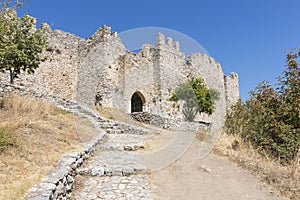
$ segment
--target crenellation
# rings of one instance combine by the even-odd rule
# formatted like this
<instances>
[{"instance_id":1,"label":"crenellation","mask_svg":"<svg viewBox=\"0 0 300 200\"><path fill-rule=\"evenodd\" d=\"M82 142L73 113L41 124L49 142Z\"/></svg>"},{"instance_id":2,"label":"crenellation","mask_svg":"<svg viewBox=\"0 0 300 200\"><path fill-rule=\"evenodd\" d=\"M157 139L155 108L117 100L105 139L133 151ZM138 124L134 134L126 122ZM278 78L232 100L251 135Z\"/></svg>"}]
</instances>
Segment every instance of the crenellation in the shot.
<instances>
[{"instance_id":1,"label":"crenellation","mask_svg":"<svg viewBox=\"0 0 300 200\"><path fill-rule=\"evenodd\" d=\"M160 50L169 52L171 54L179 55L183 55L184 58L184 53L182 52L180 52L180 45L179 41L174 41L173 43L173 39L171 37L167 37L165 40L165 36L163 34L159 33L157 35L157 39L155 47Z\"/></svg>"},{"instance_id":2,"label":"crenellation","mask_svg":"<svg viewBox=\"0 0 300 200\"><path fill-rule=\"evenodd\" d=\"M162 45L166 44L165 43L165 37L162 33L158 33L157 36L156 44L157 46Z\"/></svg>"},{"instance_id":3,"label":"crenellation","mask_svg":"<svg viewBox=\"0 0 300 200\"><path fill-rule=\"evenodd\" d=\"M42 23L41 24L41 29L42 29L48 32L52 31L51 26L48 24L44 22Z\"/></svg>"},{"instance_id":4,"label":"crenellation","mask_svg":"<svg viewBox=\"0 0 300 200\"><path fill-rule=\"evenodd\" d=\"M171 37L167 37L169 38L166 38L166 45L170 46L171 48L173 45L173 39Z\"/></svg>"},{"instance_id":5,"label":"crenellation","mask_svg":"<svg viewBox=\"0 0 300 200\"><path fill-rule=\"evenodd\" d=\"M139 53L139 55L145 58L152 59L151 45L147 44L144 44L141 49Z\"/></svg>"},{"instance_id":6,"label":"crenellation","mask_svg":"<svg viewBox=\"0 0 300 200\"><path fill-rule=\"evenodd\" d=\"M31 16L27 15L23 16L27 19L29 19L32 24L31 25L31 30L30 30L33 34L37 29L37 19Z\"/></svg>"},{"instance_id":7,"label":"crenellation","mask_svg":"<svg viewBox=\"0 0 300 200\"><path fill-rule=\"evenodd\" d=\"M174 49L177 49L175 50L180 51L180 45L179 41L175 41L173 44Z\"/></svg>"}]
</instances>

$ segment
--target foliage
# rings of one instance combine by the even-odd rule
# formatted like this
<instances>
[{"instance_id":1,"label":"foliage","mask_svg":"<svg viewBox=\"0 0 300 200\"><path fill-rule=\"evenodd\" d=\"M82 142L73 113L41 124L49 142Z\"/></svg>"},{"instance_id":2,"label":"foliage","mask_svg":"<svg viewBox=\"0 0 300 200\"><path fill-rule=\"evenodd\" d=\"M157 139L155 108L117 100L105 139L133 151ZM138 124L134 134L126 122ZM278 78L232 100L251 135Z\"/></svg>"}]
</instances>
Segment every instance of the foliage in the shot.
<instances>
[{"instance_id":1,"label":"foliage","mask_svg":"<svg viewBox=\"0 0 300 200\"><path fill-rule=\"evenodd\" d=\"M205 84L202 78L196 78L192 77L192 78L187 81L189 82L179 84L179 85L176 89L174 94L171 96L170 100L173 101L183 100L184 102L182 111L186 121L193 121L197 114L203 112L211 115L215 108L215 101L219 99L219 92L213 89L208 89Z\"/></svg>"},{"instance_id":2,"label":"foliage","mask_svg":"<svg viewBox=\"0 0 300 200\"><path fill-rule=\"evenodd\" d=\"M296 158L300 145L300 71L299 66L300 50L295 48L295 50L289 51L287 55L286 65L287 67L283 74L283 77L279 77L277 87L275 89L266 81L258 85L256 89L250 92L250 99L243 103L240 101L232 108L232 112L227 115L226 124L227 133L240 135L244 141L250 142L251 144L261 152L276 158L282 161L290 161Z\"/></svg>"},{"instance_id":3,"label":"foliage","mask_svg":"<svg viewBox=\"0 0 300 200\"><path fill-rule=\"evenodd\" d=\"M3 72L8 71L10 74L10 82L13 83L15 78L23 71L29 73L33 73L40 63L46 59L41 56L42 51L45 49L47 42L42 29L36 29L35 24L35 19L27 15L20 17L17 16L16 9L22 5L22 2L18 1L14 4L10 1L1 1L0 26L0 71Z\"/></svg>"}]
</instances>

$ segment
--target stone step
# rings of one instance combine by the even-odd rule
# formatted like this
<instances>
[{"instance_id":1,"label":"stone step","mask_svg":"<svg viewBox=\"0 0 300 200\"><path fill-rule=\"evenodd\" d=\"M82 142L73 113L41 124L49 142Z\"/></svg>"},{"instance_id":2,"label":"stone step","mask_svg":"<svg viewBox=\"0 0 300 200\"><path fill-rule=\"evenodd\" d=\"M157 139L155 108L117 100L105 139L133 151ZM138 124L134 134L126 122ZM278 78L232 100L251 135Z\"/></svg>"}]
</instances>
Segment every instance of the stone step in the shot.
<instances>
[{"instance_id":1,"label":"stone step","mask_svg":"<svg viewBox=\"0 0 300 200\"><path fill-rule=\"evenodd\" d=\"M90 168L79 168L76 172L78 173L76 174L87 176L127 176L135 174L145 173L146 171L146 167L142 165L136 165L134 166L124 166L122 167L118 166L114 167L112 166L108 167L98 166L94 166Z\"/></svg>"},{"instance_id":2,"label":"stone step","mask_svg":"<svg viewBox=\"0 0 300 200\"><path fill-rule=\"evenodd\" d=\"M106 150L128 151L136 151L136 150L144 148L145 144L144 140L149 136L142 135L124 134L107 134L104 139L102 144L100 148Z\"/></svg>"},{"instance_id":3,"label":"stone step","mask_svg":"<svg viewBox=\"0 0 300 200\"><path fill-rule=\"evenodd\" d=\"M127 176L133 174L142 173L146 172L147 168L143 165L139 159L136 154L130 152L120 151L109 151L107 150L103 151L99 150L93 155L92 159L87 160L78 170L78 174L82 175L97 176Z\"/></svg>"}]
</instances>

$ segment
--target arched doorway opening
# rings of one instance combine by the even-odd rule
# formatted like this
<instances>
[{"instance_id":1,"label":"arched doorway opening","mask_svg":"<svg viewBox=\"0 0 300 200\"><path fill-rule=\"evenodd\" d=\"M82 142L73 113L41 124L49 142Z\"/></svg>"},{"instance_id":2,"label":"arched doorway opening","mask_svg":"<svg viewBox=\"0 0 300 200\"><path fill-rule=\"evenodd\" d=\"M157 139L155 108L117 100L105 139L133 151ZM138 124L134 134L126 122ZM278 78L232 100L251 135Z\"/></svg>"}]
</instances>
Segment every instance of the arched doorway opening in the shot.
<instances>
[{"instance_id":1,"label":"arched doorway opening","mask_svg":"<svg viewBox=\"0 0 300 200\"><path fill-rule=\"evenodd\" d=\"M143 96L140 92L136 92L132 95L131 100L131 113L138 112L143 112L143 106L145 102L145 100Z\"/></svg>"}]
</instances>

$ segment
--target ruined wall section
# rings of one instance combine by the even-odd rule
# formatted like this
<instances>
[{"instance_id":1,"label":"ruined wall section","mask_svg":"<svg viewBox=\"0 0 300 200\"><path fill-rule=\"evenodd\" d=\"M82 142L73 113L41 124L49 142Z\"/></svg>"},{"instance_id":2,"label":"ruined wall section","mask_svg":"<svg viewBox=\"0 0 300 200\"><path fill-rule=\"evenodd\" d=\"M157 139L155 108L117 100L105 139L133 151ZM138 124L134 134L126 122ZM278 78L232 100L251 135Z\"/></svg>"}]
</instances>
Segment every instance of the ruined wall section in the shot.
<instances>
[{"instance_id":1,"label":"ruined wall section","mask_svg":"<svg viewBox=\"0 0 300 200\"><path fill-rule=\"evenodd\" d=\"M18 85L24 86L28 88L41 94L48 94L56 96L67 99L73 99L73 96L75 88L75 82L77 74L78 54L78 45L83 39L72 34L58 30L51 30L47 24L42 24L42 28L46 29L46 36L48 39L48 51L43 52L43 56L46 56L47 60L41 63L39 67L34 74L28 74L22 73L18 79L15 79L15 84ZM2 75L1 81L8 83L9 81L9 75L10 74L6 73Z\"/></svg>"},{"instance_id":2,"label":"ruined wall section","mask_svg":"<svg viewBox=\"0 0 300 200\"><path fill-rule=\"evenodd\" d=\"M226 101L227 111L229 111L232 106L240 99L239 88L238 74L233 72L228 76L226 76L224 77L225 83L226 97Z\"/></svg>"},{"instance_id":3,"label":"ruined wall section","mask_svg":"<svg viewBox=\"0 0 300 200\"><path fill-rule=\"evenodd\" d=\"M91 37L85 41L81 44L80 53L80 57L78 71L76 96L76 100L89 106L93 106L97 103L96 96L102 95L103 96L98 98L104 102L105 106L113 107L113 96L115 96L115 90L118 86L114 84L114 78L118 76L119 71L111 71L112 65L118 58L126 53L125 48L116 32L111 32L109 26L103 26Z\"/></svg>"},{"instance_id":4,"label":"ruined wall section","mask_svg":"<svg viewBox=\"0 0 300 200\"><path fill-rule=\"evenodd\" d=\"M49 45L53 51L47 54L50 54L48 60L40 65L40 66L36 72L36 80L32 80L38 85L38 91L43 92L64 98L69 99L73 99L76 83L77 69L79 56L78 48L79 44L83 39L72 34L68 33L59 30L49 31Z\"/></svg>"}]
</instances>

